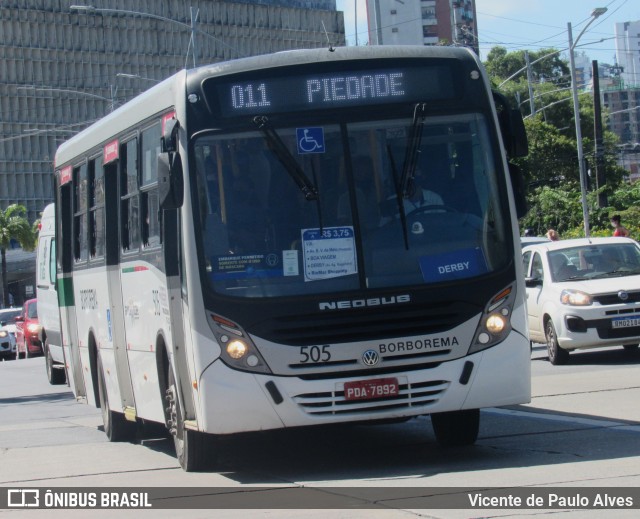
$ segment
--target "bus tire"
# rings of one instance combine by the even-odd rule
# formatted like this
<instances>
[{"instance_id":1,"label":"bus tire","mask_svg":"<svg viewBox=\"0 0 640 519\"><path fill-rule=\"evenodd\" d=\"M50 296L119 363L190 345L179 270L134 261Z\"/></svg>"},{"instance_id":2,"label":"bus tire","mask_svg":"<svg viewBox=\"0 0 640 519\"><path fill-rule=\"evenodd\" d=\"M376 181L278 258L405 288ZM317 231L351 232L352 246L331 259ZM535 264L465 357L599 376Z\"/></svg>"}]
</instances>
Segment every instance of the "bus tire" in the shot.
<instances>
[{"instance_id":1,"label":"bus tire","mask_svg":"<svg viewBox=\"0 0 640 519\"><path fill-rule=\"evenodd\" d=\"M552 365L562 365L567 364L569 357L569 352L559 346L556 330L550 317L545 324L545 335L547 343L547 351L549 360Z\"/></svg>"},{"instance_id":2,"label":"bus tire","mask_svg":"<svg viewBox=\"0 0 640 519\"><path fill-rule=\"evenodd\" d=\"M185 428L185 422L183 413L178 396L178 390L173 370L169 365L168 384L168 388L166 392L166 398L168 406L166 410L167 418L167 426L174 441L176 456L182 469L186 472L191 472L203 470L207 466L208 460L208 448L209 435L201 432L192 430Z\"/></svg>"},{"instance_id":3,"label":"bus tire","mask_svg":"<svg viewBox=\"0 0 640 519\"><path fill-rule=\"evenodd\" d=\"M100 357L98 356L97 366L98 382L98 395L105 433L110 442L117 442L130 441L136 438L137 427L137 423L126 420L124 414L111 410L109 406L108 395L106 387L103 368Z\"/></svg>"},{"instance_id":4,"label":"bus tire","mask_svg":"<svg viewBox=\"0 0 640 519\"><path fill-rule=\"evenodd\" d=\"M47 376L48 380L51 385L57 385L62 384L66 382L66 375L64 369L60 369L55 367L48 347L48 344L45 339L44 347L45 363Z\"/></svg>"},{"instance_id":5,"label":"bus tire","mask_svg":"<svg viewBox=\"0 0 640 519\"><path fill-rule=\"evenodd\" d=\"M448 447L453 447L470 445L474 444L477 439L479 431L480 413L478 409L456 411L431 414L431 420L436 439L441 446Z\"/></svg>"}]
</instances>

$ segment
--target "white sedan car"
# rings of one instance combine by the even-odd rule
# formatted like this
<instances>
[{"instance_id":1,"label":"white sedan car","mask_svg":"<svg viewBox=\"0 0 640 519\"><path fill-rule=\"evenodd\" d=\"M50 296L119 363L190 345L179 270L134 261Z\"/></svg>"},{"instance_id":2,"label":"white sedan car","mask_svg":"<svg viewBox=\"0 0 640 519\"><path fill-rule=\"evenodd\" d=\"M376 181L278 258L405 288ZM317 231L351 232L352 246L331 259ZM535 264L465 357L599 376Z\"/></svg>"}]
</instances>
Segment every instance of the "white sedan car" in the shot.
<instances>
[{"instance_id":1,"label":"white sedan car","mask_svg":"<svg viewBox=\"0 0 640 519\"><path fill-rule=\"evenodd\" d=\"M550 362L555 365L567 363L571 350L619 345L628 350L637 349L640 342L640 246L633 239L616 237L564 240L528 246L523 249L523 260L526 279L526 288L529 330L532 342L546 343Z\"/></svg>"},{"instance_id":2,"label":"white sedan car","mask_svg":"<svg viewBox=\"0 0 640 519\"><path fill-rule=\"evenodd\" d=\"M11 308L9 309L0 309L0 358L15 359L17 356L17 351L15 335L15 318L20 315L21 309L19 308Z\"/></svg>"}]
</instances>

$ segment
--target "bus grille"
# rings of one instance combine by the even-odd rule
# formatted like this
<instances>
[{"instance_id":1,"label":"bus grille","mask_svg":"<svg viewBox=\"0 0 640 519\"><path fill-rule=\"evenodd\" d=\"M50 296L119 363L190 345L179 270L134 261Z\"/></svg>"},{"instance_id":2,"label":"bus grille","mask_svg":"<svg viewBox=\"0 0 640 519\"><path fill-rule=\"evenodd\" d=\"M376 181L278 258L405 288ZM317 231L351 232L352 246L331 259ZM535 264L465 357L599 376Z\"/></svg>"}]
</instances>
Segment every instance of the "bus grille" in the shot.
<instances>
[{"instance_id":1,"label":"bus grille","mask_svg":"<svg viewBox=\"0 0 640 519\"><path fill-rule=\"evenodd\" d=\"M300 346L305 345L353 342L396 337L435 334L451 329L481 312L479 308L470 304L451 301L441 301L433 304L419 304L396 307L358 310L354 310L346 314L334 313L305 315L298 314L285 317L281 316L255 323L250 327L249 332L257 336L277 343Z\"/></svg>"},{"instance_id":2,"label":"bus grille","mask_svg":"<svg viewBox=\"0 0 640 519\"><path fill-rule=\"evenodd\" d=\"M426 407L437 402L442 394L448 389L450 382L441 380L424 382L409 383L405 380L399 387L399 392L398 396L361 400L346 401L344 397L344 391L338 389L332 392L311 393L298 395L293 398L303 411L310 415L316 416L360 414L364 413L383 412L398 409L402 409Z\"/></svg>"}]
</instances>

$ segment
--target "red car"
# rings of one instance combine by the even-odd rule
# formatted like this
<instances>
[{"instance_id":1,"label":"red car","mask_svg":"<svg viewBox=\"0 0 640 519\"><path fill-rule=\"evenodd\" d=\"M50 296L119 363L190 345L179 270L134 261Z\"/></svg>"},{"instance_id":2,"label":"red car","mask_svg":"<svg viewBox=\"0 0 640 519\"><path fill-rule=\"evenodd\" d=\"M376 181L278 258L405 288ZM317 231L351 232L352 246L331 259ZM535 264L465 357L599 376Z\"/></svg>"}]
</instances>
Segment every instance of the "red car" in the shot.
<instances>
[{"instance_id":1,"label":"red car","mask_svg":"<svg viewBox=\"0 0 640 519\"><path fill-rule=\"evenodd\" d=\"M38 320L37 309L37 299L30 299L24 303L20 316L15 319L16 331L16 338L18 357L29 357L42 354L42 344L39 337L40 327Z\"/></svg>"}]
</instances>

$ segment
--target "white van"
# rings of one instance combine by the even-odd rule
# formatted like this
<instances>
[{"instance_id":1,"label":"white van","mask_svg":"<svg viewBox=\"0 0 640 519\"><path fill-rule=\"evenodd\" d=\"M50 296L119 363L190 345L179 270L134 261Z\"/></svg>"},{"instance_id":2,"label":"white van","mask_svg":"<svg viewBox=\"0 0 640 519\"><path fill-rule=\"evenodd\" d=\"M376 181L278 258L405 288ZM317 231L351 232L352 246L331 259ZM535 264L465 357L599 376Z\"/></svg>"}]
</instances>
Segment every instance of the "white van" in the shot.
<instances>
[{"instance_id":1,"label":"white van","mask_svg":"<svg viewBox=\"0 0 640 519\"><path fill-rule=\"evenodd\" d=\"M63 351L58 300L58 294L56 288L56 254L55 231L55 204L50 204L45 209L42 216L38 242L36 265L36 275L39 325L41 325L40 337L43 347L43 351L46 361L46 368L48 379L51 384L61 384L67 381Z\"/></svg>"}]
</instances>

